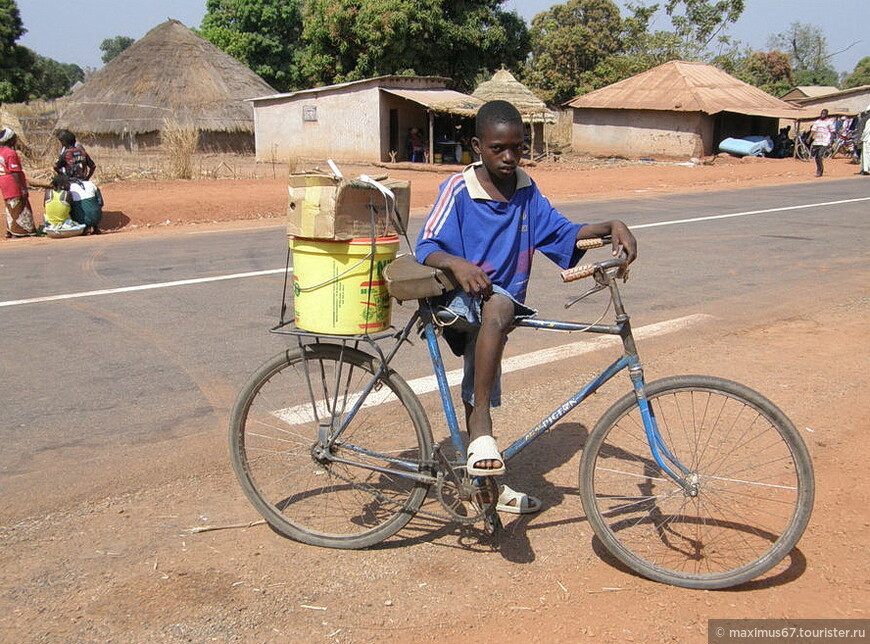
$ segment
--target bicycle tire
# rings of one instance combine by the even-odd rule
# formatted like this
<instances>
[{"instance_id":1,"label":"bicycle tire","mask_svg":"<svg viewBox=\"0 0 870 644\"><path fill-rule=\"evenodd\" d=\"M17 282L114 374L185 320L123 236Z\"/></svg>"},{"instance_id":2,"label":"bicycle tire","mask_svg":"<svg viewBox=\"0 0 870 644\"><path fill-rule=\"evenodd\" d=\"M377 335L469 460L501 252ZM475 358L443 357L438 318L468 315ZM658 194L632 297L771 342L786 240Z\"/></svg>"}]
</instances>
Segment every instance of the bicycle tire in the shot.
<instances>
[{"instance_id":1,"label":"bicycle tire","mask_svg":"<svg viewBox=\"0 0 870 644\"><path fill-rule=\"evenodd\" d=\"M803 161L808 161L811 157L811 152L807 146L798 143L796 150L796 159Z\"/></svg>"},{"instance_id":2,"label":"bicycle tire","mask_svg":"<svg viewBox=\"0 0 870 644\"><path fill-rule=\"evenodd\" d=\"M392 370L386 370L331 450L331 455L383 468L382 472L316 458L319 428L338 425L377 370L379 360L364 352L339 345L318 343L294 350L287 350L262 364L241 391L232 410L229 432L231 461L244 493L273 529L283 535L311 545L345 549L367 548L395 534L407 524L425 500L429 485L399 475L410 470L431 472L432 442L430 423L419 401L406 382Z\"/></svg>"},{"instance_id":3,"label":"bicycle tire","mask_svg":"<svg viewBox=\"0 0 870 644\"><path fill-rule=\"evenodd\" d=\"M792 550L806 528L812 510L814 491L812 464L805 444L787 417L768 399L741 384L710 376L679 376L648 383L645 393L667 448L699 477L699 494L692 498L664 473L651 455L634 391L620 399L601 417L584 448L580 469L580 490L583 507L596 535L614 556L637 573L660 582L695 589L718 589L738 585L760 576L778 564Z\"/></svg>"}]
</instances>

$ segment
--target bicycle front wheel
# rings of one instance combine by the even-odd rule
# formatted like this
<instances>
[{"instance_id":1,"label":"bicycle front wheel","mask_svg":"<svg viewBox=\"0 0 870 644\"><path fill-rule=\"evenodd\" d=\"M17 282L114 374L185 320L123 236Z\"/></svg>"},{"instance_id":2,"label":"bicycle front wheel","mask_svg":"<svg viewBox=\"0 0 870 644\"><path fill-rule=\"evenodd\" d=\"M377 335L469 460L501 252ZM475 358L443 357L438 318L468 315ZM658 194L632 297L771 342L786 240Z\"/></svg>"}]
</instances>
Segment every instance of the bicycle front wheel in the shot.
<instances>
[{"instance_id":1,"label":"bicycle front wheel","mask_svg":"<svg viewBox=\"0 0 870 644\"><path fill-rule=\"evenodd\" d=\"M635 393L627 394L605 413L592 432L583 453L580 469L581 497L584 509L597 536L614 556L637 573L657 581L690 588L713 589L729 587L751 580L772 568L789 553L803 533L811 514L814 492L812 464L803 441L788 418L766 398L743 385L715 377L683 376L663 379L646 385L646 396L665 449L687 470L681 473L692 486L687 490L667 475L652 457Z\"/></svg>"},{"instance_id":2,"label":"bicycle front wheel","mask_svg":"<svg viewBox=\"0 0 870 644\"><path fill-rule=\"evenodd\" d=\"M365 548L386 539L405 526L424 501L429 486L407 475L431 471L432 439L429 423L421 404L405 381L389 369L374 382L374 387L348 422L348 416L375 375L379 362L370 354L338 345L318 343L283 352L263 365L242 390L232 411L229 436L232 465L246 495L271 526L279 533L304 543L337 548ZM334 442L329 438L346 422L346 426Z\"/></svg>"}]
</instances>

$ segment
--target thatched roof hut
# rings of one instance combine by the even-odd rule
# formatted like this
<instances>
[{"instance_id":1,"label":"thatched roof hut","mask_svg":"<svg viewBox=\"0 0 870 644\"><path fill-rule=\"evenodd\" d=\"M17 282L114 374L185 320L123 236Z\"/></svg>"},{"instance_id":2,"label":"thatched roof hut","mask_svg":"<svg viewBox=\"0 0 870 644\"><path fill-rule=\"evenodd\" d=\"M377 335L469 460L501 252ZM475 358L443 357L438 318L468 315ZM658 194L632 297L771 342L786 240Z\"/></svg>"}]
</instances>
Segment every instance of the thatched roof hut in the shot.
<instances>
[{"instance_id":1,"label":"thatched roof hut","mask_svg":"<svg viewBox=\"0 0 870 644\"><path fill-rule=\"evenodd\" d=\"M504 100L515 106L520 113L525 123L529 126L530 144L532 151L536 153L543 151L545 147L544 136L544 124L552 124L556 122L556 117L546 106L531 90L521 83L507 70L503 68L495 72L490 80L482 82L471 95L484 101L497 100Z\"/></svg>"},{"instance_id":2,"label":"thatched roof hut","mask_svg":"<svg viewBox=\"0 0 870 644\"><path fill-rule=\"evenodd\" d=\"M244 140L248 149L253 147L253 112L247 99L275 93L274 89L247 67L175 20L169 20L154 28L92 76L70 99L57 121L57 128L66 128L76 133L93 135L95 143L103 145L153 145L159 143L159 133L167 126L201 131L200 145L206 147L227 147L220 144L235 140L234 148Z\"/></svg>"},{"instance_id":3,"label":"thatched roof hut","mask_svg":"<svg viewBox=\"0 0 870 644\"><path fill-rule=\"evenodd\" d=\"M496 100L504 100L514 105L527 123L555 123L557 118L533 92L520 82L507 70L503 68L495 72L491 79L480 84L471 95L485 101Z\"/></svg>"}]
</instances>

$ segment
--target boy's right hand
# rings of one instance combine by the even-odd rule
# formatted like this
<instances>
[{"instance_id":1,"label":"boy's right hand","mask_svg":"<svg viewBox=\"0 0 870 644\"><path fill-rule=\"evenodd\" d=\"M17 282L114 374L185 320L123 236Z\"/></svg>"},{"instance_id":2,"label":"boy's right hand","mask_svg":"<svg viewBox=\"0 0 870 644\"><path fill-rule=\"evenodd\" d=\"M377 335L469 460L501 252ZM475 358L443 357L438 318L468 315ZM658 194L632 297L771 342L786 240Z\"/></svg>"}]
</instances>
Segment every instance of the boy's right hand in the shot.
<instances>
[{"instance_id":1,"label":"boy's right hand","mask_svg":"<svg viewBox=\"0 0 870 644\"><path fill-rule=\"evenodd\" d=\"M463 258L440 251L435 251L425 259L424 264L450 272L458 285L462 288L465 293L471 296L479 296L486 300L492 295L492 282L486 273L477 265Z\"/></svg>"},{"instance_id":2,"label":"boy's right hand","mask_svg":"<svg viewBox=\"0 0 870 644\"><path fill-rule=\"evenodd\" d=\"M479 296L486 301L492 294L492 283L487 274L479 266L461 258L457 257L454 265L449 268L453 274L457 282L467 295L474 296Z\"/></svg>"}]
</instances>

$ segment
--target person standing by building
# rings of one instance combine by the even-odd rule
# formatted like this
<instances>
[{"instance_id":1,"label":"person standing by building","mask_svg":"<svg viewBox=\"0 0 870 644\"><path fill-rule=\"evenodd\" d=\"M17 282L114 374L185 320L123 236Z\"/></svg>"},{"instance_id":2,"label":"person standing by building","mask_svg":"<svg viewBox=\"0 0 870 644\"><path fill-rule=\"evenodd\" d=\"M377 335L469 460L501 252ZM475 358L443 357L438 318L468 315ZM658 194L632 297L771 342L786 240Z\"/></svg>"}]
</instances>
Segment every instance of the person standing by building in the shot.
<instances>
[{"instance_id":1,"label":"person standing by building","mask_svg":"<svg viewBox=\"0 0 870 644\"><path fill-rule=\"evenodd\" d=\"M67 130L59 130L57 138L63 146L53 168L56 173L67 175L70 179L90 180L96 170L96 164L81 144L77 143L75 135Z\"/></svg>"},{"instance_id":2,"label":"person standing by building","mask_svg":"<svg viewBox=\"0 0 870 644\"><path fill-rule=\"evenodd\" d=\"M17 134L10 128L3 128L0 132L0 194L5 202L6 220L6 237L23 237L36 235L36 231L29 199L27 180L21 164L20 158L16 150Z\"/></svg>"},{"instance_id":3,"label":"person standing by building","mask_svg":"<svg viewBox=\"0 0 870 644\"><path fill-rule=\"evenodd\" d=\"M861 175L870 175L870 105L869 103L859 120L859 126L856 132L856 142L861 145Z\"/></svg>"},{"instance_id":4,"label":"person standing by building","mask_svg":"<svg viewBox=\"0 0 870 644\"><path fill-rule=\"evenodd\" d=\"M823 159L831 143L835 130L834 121L828 117L828 109L822 109L820 113L820 118L814 122L810 129L809 137L811 142L811 151L816 164L816 177L823 177L824 169Z\"/></svg>"},{"instance_id":5,"label":"person standing by building","mask_svg":"<svg viewBox=\"0 0 870 644\"><path fill-rule=\"evenodd\" d=\"M419 129L420 128L412 127L409 131L407 142L407 146L408 160L412 162L419 163L425 162L425 141Z\"/></svg>"}]
</instances>

